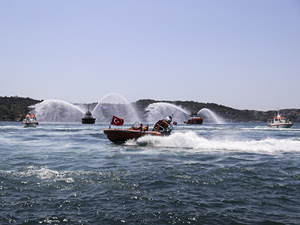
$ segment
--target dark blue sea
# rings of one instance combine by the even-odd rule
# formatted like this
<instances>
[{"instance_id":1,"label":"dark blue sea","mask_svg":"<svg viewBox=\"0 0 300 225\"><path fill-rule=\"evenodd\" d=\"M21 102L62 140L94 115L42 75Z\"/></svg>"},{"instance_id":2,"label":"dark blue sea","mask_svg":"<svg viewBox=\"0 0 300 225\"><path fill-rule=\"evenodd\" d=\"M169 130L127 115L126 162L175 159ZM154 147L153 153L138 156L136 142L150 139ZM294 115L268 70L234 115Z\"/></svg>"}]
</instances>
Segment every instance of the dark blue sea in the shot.
<instances>
[{"instance_id":1,"label":"dark blue sea","mask_svg":"<svg viewBox=\"0 0 300 225\"><path fill-rule=\"evenodd\" d=\"M300 124L295 124L292 128L286 129L268 128L266 123L182 125L174 126L174 133L168 137L146 137L120 145L112 144L102 131L109 126L105 124L84 125L79 123L41 123L35 128L23 128L22 123L11 123L1 122L0 130L0 224L212 224L259 224L263 225L280 224L300 224Z\"/></svg>"}]
</instances>

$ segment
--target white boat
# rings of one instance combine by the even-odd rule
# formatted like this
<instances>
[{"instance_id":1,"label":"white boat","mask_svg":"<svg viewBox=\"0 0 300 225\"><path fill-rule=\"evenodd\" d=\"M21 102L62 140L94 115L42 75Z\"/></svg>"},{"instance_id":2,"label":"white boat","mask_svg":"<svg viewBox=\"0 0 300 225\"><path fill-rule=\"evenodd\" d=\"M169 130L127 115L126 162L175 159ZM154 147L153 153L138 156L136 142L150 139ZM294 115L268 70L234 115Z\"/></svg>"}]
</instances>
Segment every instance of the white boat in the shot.
<instances>
[{"instance_id":1,"label":"white boat","mask_svg":"<svg viewBox=\"0 0 300 225\"><path fill-rule=\"evenodd\" d=\"M284 128L289 128L294 125L293 124L291 120L287 119L279 114L279 109L277 114L278 115L272 118L273 119L268 120L268 125L269 127Z\"/></svg>"},{"instance_id":2,"label":"white boat","mask_svg":"<svg viewBox=\"0 0 300 225\"><path fill-rule=\"evenodd\" d=\"M22 122L22 123L24 126L25 127L36 127L38 124L38 122L34 114L27 114L25 118Z\"/></svg>"}]
</instances>

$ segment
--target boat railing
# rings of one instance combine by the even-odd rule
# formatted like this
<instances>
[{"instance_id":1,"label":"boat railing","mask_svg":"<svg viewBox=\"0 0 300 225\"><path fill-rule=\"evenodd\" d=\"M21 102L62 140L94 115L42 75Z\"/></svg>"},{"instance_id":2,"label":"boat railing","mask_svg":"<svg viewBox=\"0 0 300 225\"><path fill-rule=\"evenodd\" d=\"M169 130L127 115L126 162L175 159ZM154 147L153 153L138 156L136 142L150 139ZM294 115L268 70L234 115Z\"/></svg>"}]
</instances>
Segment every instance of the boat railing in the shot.
<instances>
[{"instance_id":1,"label":"boat railing","mask_svg":"<svg viewBox=\"0 0 300 225\"><path fill-rule=\"evenodd\" d=\"M292 119L280 118L282 119L269 119L267 122L270 124L278 124L283 123L292 124Z\"/></svg>"}]
</instances>

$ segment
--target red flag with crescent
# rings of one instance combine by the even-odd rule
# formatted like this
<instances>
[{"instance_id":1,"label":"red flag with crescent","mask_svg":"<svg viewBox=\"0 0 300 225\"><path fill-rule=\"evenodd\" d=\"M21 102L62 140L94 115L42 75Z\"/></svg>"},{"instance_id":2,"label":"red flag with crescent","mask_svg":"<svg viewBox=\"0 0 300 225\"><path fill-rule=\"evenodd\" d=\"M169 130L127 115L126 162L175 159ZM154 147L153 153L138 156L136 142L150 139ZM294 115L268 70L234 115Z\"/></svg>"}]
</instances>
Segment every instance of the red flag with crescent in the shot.
<instances>
[{"instance_id":1,"label":"red flag with crescent","mask_svg":"<svg viewBox=\"0 0 300 225\"><path fill-rule=\"evenodd\" d=\"M124 122L124 119L119 118L115 116L113 116L111 124L114 125L118 126L122 126Z\"/></svg>"}]
</instances>

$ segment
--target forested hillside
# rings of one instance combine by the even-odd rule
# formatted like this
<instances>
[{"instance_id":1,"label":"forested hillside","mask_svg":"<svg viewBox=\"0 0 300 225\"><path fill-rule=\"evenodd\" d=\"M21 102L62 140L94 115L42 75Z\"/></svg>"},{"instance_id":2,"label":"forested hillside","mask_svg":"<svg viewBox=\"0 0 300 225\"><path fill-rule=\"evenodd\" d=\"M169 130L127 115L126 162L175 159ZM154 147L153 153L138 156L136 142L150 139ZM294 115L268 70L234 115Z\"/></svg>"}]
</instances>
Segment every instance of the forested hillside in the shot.
<instances>
[{"instance_id":1,"label":"forested hillside","mask_svg":"<svg viewBox=\"0 0 300 225\"><path fill-rule=\"evenodd\" d=\"M213 111L224 119L230 122L265 122L270 119L277 114L276 110L267 111L245 110L240 110L213 103L202 103L191 101L162 101L179 106L192 112L198 112L202 109L205 108L209 109ZM280 114L296 122L300 122L300 109L281 109ZM136 105L139 110L144 110L148 105L158 101L147 99L136 101Z\"/></svg>"},{"instance_id":2,"label":"forested hillside","mask_svg":"<svg viewBox=\"0 0 300 225\"><path fill-rule=\"evenodd\" d=\"M24 118L27 112L28 113L29 112L29 108L28 107L42 101L31 99L32 98L12 97L0 97L0 121L14 121L19 120Z\"/></svg>"},{"instance_id":3,"label":"forested hillside","mask_svg":"<svg viewBox=\"0 0 300 225\"><path fill-rule=\"evenodd\" d=\"M229 122L265 122L270 119L278 113L274 110L270 111L243 110L234 109L226 106L220 105L213 103L201 103L193 101L158 101L150 99L142 99L134 103L141 115L146 115L145 109L151 104L157 102L165 102L182 107L182 108L191 112L199 112L201 109L206 108L211 110L224 119ZM23 119L29 111L28 107L42 101L29 98L15 97L0 97L0 121L14 121ZM280 112L281 115L293 120L295 122L300 122L300 109L281 109Z\"/></svg>"}]
</instances>

